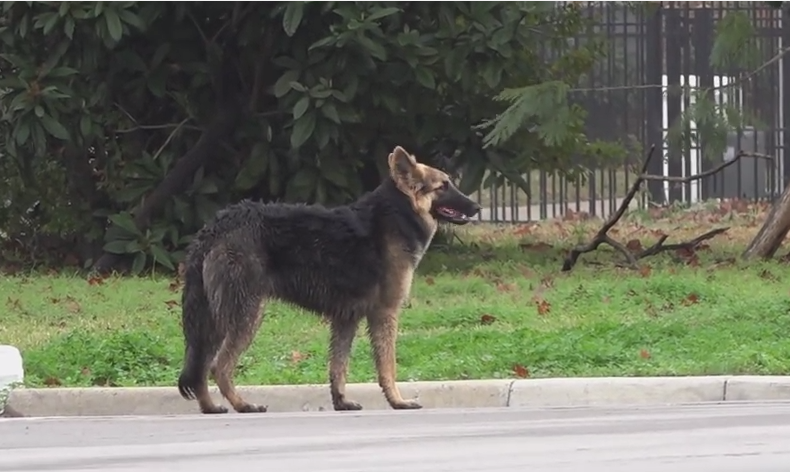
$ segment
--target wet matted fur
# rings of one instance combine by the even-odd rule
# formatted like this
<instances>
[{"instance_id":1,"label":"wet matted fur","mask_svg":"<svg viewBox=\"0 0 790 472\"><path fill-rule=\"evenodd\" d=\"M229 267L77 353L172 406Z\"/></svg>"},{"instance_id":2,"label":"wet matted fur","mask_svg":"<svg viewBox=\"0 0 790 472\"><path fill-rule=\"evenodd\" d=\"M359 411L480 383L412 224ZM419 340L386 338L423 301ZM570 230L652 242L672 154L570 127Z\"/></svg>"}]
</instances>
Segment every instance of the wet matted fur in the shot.
<instances>
[{"instance_id":1,"label":"wet matted fur","mask_svg":"<svg viewBox=\"0 0 790 472\"><path fill-rule=\"evenodd\" d=\"M435 234L439 220L463 225L481 209L478 204L461 193L444 172L417 162L415 158L398 145L388 157L389 174L378 188L351 204L333 208L293 204L265 204L246 200L226 208L197 233L187 252L182 303L182 322L186 345L185 362L177 384L183 398L197 399L202 413L226 413L227 409L214 403L209 394L207 378L210 373L223 395L238 412L265 412L267 407L248 403L238 394L232 378L240 355L248 348L262 323L266 300L279 299L323 316L329 321L331 333L329 371L330 391L334 410L359 410L362 406L346 397L345 390L350 351L361 320L366 319L379 383L388 402L394 409L414 409L422 407L416 401L403 399L396 385L396 341L400 308L411 288L413 273Z\"/></svg>"}]
</instances>

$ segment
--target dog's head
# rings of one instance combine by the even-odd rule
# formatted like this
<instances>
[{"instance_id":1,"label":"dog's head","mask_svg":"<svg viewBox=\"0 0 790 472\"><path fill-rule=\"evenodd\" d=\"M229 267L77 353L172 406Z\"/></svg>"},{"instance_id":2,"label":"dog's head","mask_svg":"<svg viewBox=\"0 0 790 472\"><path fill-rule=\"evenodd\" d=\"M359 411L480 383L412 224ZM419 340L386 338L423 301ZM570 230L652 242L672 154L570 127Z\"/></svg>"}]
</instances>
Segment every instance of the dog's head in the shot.
<instances>
[{"instance_id":1,"label":"dog's head","mask_svg":"<svg viewBox=\"0 0 790 472\"><path fill-rule=\"evenodd\" d=\"M415 211L420 214L438 221L443 221L458 225L465 224L481 210L481 206L476 202L465 195L452 183L448 175L440 170L417 162L416 158L398 145L389 155L388 159L390 174L397 188L409 198Z\"/></svg>"}]
</instances>

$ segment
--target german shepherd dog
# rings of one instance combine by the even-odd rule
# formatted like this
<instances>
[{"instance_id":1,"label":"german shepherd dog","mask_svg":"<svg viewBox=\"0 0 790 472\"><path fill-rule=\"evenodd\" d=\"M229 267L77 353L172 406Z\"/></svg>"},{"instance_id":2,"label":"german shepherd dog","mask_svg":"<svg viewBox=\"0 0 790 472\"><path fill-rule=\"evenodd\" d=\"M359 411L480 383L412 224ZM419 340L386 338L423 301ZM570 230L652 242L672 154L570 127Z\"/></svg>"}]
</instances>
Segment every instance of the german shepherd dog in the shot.
<instances>
[{"instance_id":1,"label":"german shepherd dog","mask_svg":"<svg viewBox=\"0 0 790 472\"><path fill-rule=\"evenodd\" d=\"M186 399L197 399L202 414L227 413L227 408L215 404L209 394L207 378L210 373L222 394L238 413L265 412L267 407L246 402L236 390L232 376L240 355L248 348L262 323L264 302L276 298L327 318L330 326L329 381L334 410L360 410L362 405L346 397L345 389L351 346L361 320L366 319L379 385L392 409L419 409L420 403L402 398L396 384L396 341L400 308L409 295L414 271L433 238L440 220L462 226L482 208L455 187L445 172L417 162L416 158L398 145L388 156L389 174L377 188L349 205L332 208L299 204L265 204L246 200L221 210L194 238L186 255L182 304L182 322L185 341L185 362L178 381L179 393Z\"/></svg>"}]
</instances>

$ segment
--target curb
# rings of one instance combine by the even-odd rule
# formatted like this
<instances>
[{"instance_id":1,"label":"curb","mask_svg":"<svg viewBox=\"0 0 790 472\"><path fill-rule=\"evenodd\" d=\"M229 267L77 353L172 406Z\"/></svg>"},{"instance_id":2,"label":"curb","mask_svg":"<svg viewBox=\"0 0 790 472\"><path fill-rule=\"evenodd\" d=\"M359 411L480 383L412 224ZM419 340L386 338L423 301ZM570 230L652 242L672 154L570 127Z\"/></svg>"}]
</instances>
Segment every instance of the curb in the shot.
<instances>
[{"instance_id":1,"label":"curb","mask_svg":"<svg viewBox=\"0 0 790 472\"><path fill-rule=\"evenodd\" d=\"M404 398L417 398L426 408L541 407L564 407L621 405L645 405L735 401L762 401L790 399L790 376L715 376L707 377L552 378L548 379L400 382L399 386ZM93 416L194 414L198 412L196 402L182 400L175 387L96 388L55 388L33 389L19 388L12 391L8 403L27 416ZM332 411L328 385L282 385L278 386L241 386L237 389L250 402L267 405L270 412ZM389 409L377 384L348 384L348 397L361 403L366 410ZM211 392L216 402L222 399L216 387L212 387Z\"/></svg>"}]
</instances>

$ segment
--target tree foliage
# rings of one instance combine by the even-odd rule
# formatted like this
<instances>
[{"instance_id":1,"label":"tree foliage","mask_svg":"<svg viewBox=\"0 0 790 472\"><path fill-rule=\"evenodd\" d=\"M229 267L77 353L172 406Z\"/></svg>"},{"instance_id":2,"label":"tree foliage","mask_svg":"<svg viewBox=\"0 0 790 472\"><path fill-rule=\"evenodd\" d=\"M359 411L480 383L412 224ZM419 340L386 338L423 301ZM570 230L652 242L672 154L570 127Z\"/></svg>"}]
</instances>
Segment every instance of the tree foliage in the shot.
<instances>
[{"instance_id":1,"label":"tree foliage","mask_svg":"<svg viewBox=\"0 0 790 472\"><path fill-rule=\"evenodd\" d=\"M192 233L221 206L242 198L334 204L348 201L379 183L388 150L397 143L461 176L463 190L477 189L488 169L496 169L513 178L528 167L558 168L572 153L595 151L581 131L582 109L572 109L567 115L551 114L550 108L601 53L595 42L552 55L542 54L547 44L560 46L587 26L585 16L572 2L558 7L549 2L363 2L3 2L0 23L0 133L0 228L20 257L49 249L105 270L124 259L136 273L153 263L173 269ZM503 111L511 91L533 86L541 87L521 96L519 109L535 129L518 132L508 124L497 146L485 147L478 125Z\"/></svg>"}]
</instances>

